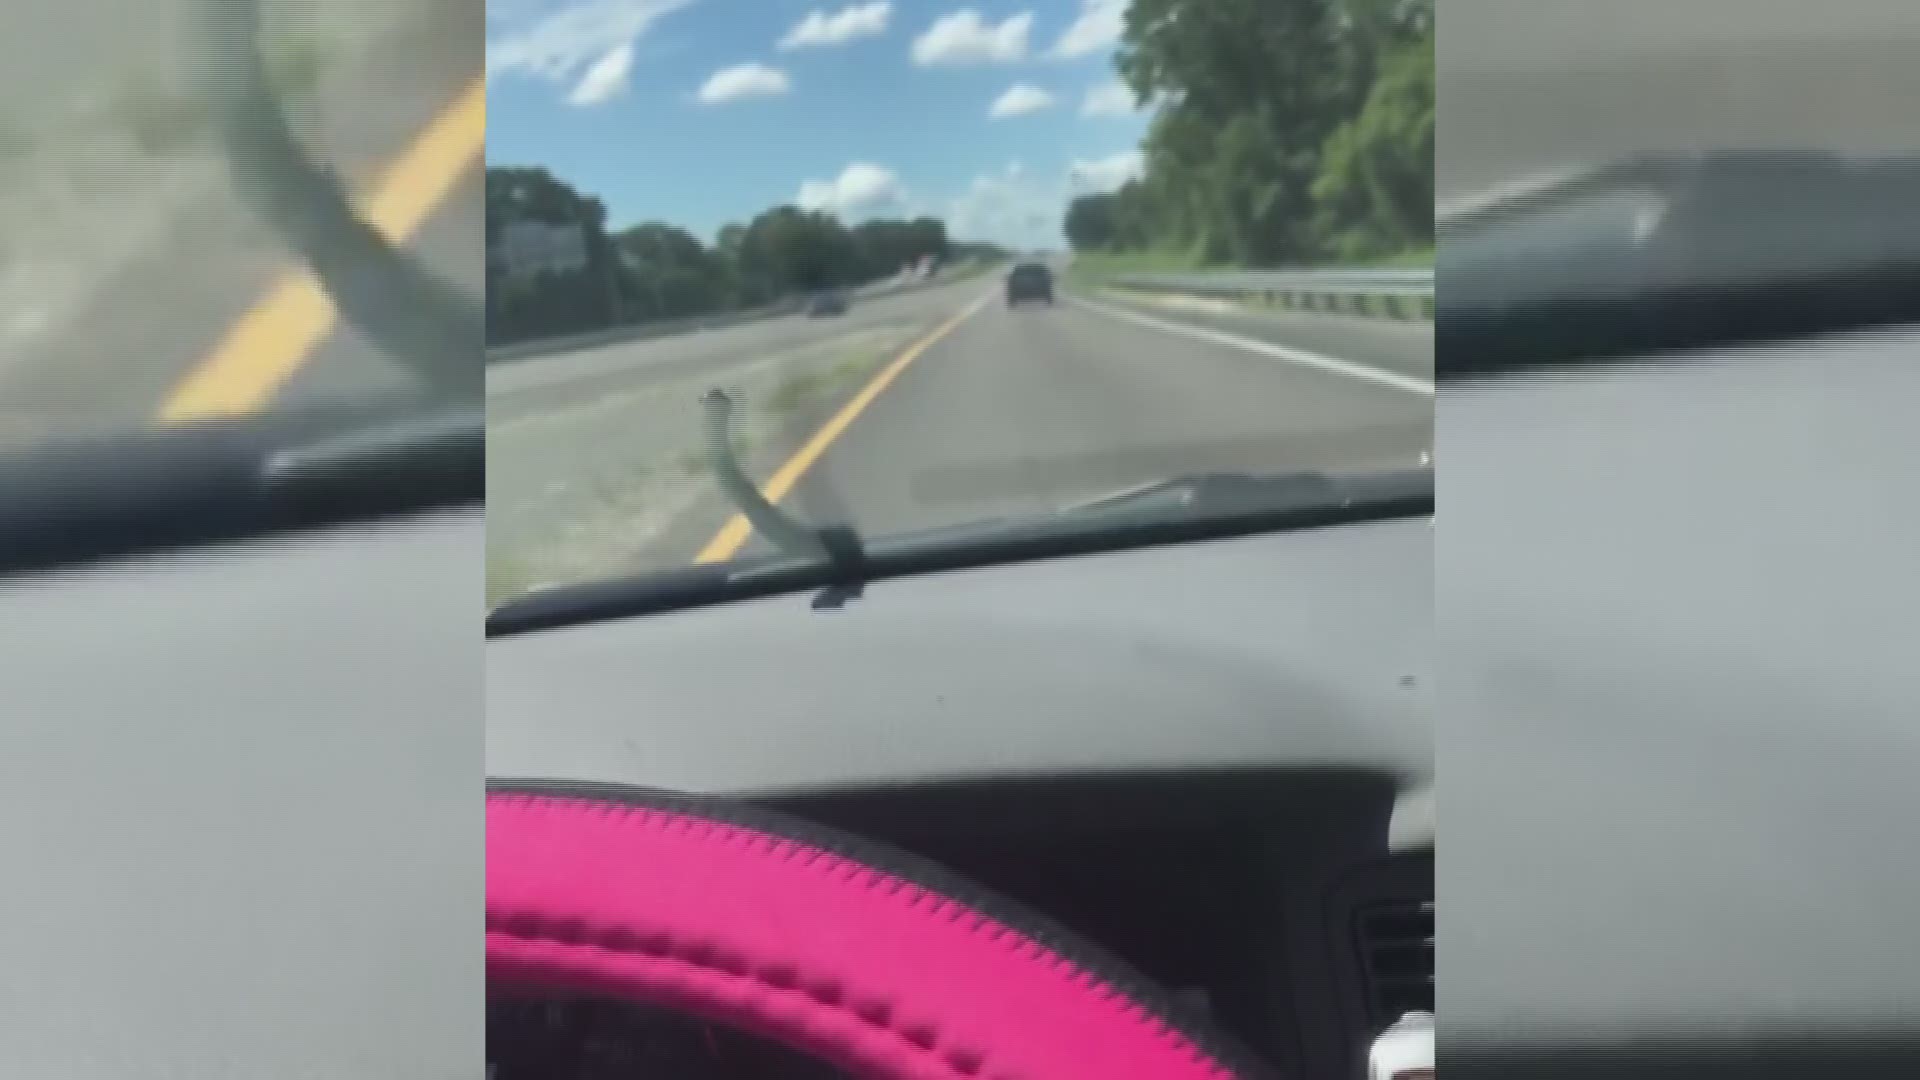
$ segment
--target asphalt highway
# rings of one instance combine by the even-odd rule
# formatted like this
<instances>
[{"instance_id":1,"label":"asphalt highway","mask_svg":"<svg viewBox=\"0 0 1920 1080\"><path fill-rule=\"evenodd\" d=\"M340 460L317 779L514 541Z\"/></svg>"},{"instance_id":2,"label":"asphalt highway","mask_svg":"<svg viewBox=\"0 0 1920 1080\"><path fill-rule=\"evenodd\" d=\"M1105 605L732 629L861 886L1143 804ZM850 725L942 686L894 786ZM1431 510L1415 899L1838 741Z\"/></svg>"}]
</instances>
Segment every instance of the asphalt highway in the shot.
<instances>
[{"instance_id":1,"label":"asphalt highway","mask_svg":"<svg viewBox=\"0 0 1920 1080\"><path fill-rule=\"evenodd\" d=\"M752 475L789 511L812 524L848 523L868 537L1045 511L1127 487L1193 472L1387 468L1431 460L1433 339L1427 326L1344 317L1178 309L1105 294L1063 293L1055 307L1006 308L995 275L858 304L843 318L792 318L499 365L488 375L490 593L497 599L528 587L720 560L764 549L723 502L702 465L701 393L717 385L739 401L736 446Z\"/></svg>"}]
</instances>

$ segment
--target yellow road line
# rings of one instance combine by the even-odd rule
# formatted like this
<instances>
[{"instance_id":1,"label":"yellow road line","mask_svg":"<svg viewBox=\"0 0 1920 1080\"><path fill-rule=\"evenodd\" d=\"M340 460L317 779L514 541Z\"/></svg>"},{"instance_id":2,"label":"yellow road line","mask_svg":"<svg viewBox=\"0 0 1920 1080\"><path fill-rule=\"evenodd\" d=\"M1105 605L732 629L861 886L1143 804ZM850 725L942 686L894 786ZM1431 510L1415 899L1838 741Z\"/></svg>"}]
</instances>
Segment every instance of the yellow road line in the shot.
<instances>
[{"instance_id":1,"label":"yellow road line","mask_svg":"<svg viewBox=\"0 0 1920 1080\"><path fill-rule=\"evenodd\" d=\"M262 408L307 359L331 330L338 314L318 283L303 269L287 273L228 331L217 347L176 386L162 406L159 419L164 424L252 412ZM401 243L413 235L483 153L485 137L485 78L478 77L416 137L412 144L384 171L361 209L368 222L390 242Z\"/></svg>"},{"instance_id":2,"label":"yellow road line","mask_svg":"<svg viewBox=\"0 0 1920 1080\"><path fill-rule=\"evenodd\" d=\"M984 307L990 296L982 296L926 336L912 344L878 373L776 471L762 489L768 501L776 503L790 493L804 474L860 414L919 356ZM695 557L697 565L723 562L734 557L751 535L751 525L743 515L735 514Z\"/></svg>"}]
</instances>

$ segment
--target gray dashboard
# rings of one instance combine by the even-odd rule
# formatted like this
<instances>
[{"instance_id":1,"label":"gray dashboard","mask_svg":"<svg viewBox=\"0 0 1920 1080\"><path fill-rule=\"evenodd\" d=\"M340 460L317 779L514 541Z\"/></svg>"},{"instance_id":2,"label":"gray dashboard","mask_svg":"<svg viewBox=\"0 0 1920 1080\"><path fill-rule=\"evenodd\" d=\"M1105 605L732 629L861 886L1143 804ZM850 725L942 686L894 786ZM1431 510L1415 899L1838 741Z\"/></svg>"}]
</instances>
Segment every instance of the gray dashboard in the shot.
<instances>
[{"instance_id":1,"label":"gray dashboard","mask_svg":"<svg viewBox=\"0 0 1920 1080\"><path fill-rule=\"evenodd\" d=\"M1920 639L1914 561L1920 538L1911 464L1920 458L1912 407L1920 397L1920 331L1906 330L1442 386L1435 419L1447 463L1439 470L1440 758L1450 840L1435 883L1447 938L1442 1033L1451 1044L1624 1043L1649 1039L1774 1039L1906 1029L1920 1017L1920 859L1914 859L1915 776L1920 776Z\"/></svg>"},{"instance_id":2,"label":"gray dashboard","mask_svg":"<svg viewBox=\"0 0 1920 1080\"><path fill-rule=\"evenodd\" d=\"M487 767L489 776L614 782L703 793L764 796L999 777L1171 770L1340 767L1377 770L1402 779L1416 819L1434 754L1432 716L1433 578L1431 518L1233 539L884 581L841 610L815 611L804 593L490 640L487 657ZM1429 817L1404 824L1414 847L1432 826Z\"/></svg>"},{"instance_id":3,"label":"gray dashboard","mask_svg":"<svg viewBox=\"0 0 1920 1080\"><path fill-rule=\"evenodd\" d=\"M465 1080L482 1072L483 1028L480 625L483 521L478 510L106 565L0 583L0 656L5 656L5 722L0 724L0 958L0 1076L144 1080L356 1077L377 1080Z\"/></svg>"},{"instance_id":4,"label":"gray dashboard","mask_svg":"<svg viewBox=\"0 0 1920 1080\"><path fill-rule=\"evenodd\" d=\"M881 579L845 605L818 610L811 591L489 638L487 773L498 780L610 784L742 797L927 858L1105 945L1159 985L1199 1000L1218 1026L1287 1076L1350 1076L1369 1036L1407 1007L1432 1008L1430 928L1423 972L1377 969L1374 957L1399 946L1371 938L1379 913L1431 923L1433 859L1433 519L1423 516Z\"/></svg>"}]
</instances>

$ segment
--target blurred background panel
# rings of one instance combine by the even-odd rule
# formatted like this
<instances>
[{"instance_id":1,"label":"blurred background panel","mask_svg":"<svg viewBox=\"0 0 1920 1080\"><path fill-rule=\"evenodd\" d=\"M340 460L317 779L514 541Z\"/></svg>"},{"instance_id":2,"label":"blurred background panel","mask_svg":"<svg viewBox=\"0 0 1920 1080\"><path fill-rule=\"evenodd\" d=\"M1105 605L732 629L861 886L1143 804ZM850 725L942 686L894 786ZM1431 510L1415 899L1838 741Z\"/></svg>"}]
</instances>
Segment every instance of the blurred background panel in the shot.
<instances>
[{"instance_id":1,"label":"blurred background panel","mask_svg":"<svg viewBox=\"0 0 1920 1080\"><path fill-rule=\"evenodd\" d=\"M0 685L0 1075L89 1079L335 1077L462 1080L481 1074L481 666L474 620L482 579L484 454L478 414L483 264L478 190L485 120L479 0L154 0L25 0L0 10Z\"/></svg>"},{"instance_id":2,"label":"blurred background panel","mask_svg":"<svg viewBox=\"0 0 1920 1080\"><path fill-rule=\"evenodd\" d=\"M56 435L131 429L213 415L254 412L292 404L366 404L415 392L407 367L335 317L325 302L277 288L303 276L283 233L242 202L204 79L228 64L208 26L221 20L222 0L164 0L132 5L90 0L61 4L36 0L0 12L0 446L18 446ZM483 5L474 0L343 1L259 0L260 48L268 84L310 155L335 172L375 225L444 278L460 282L477 296L483 279L479 177L485 115L478 88Z\"/></svg>"},{"instance_id":3,"label":"blurred background panel","mask_svg":"<svg viewBox=\"0 0 1920 1080\"><path fill-rule=\"evenodd\" d=\"M1438 438L1445 461L1435 559L1442 690L1437 740L1450 846L1437 874L1445 990L1439 1028L1447 1075L1549 1077L1909 1075L1920 1060L1920 939L1909 931L1920 871L1906 856L1920 753L1913 547L1919 532L1907 463L1920 455L1909 413L1920 384L1920 124L1920 6L1900 0L1615 0L1449 0L1440 35Z\"/></svg>"},{"instance_id":4,"label":"blurred background panel","mask_svg":"<svg viewBox=\"0 0 1920 1080\"><path fill-rule=\"evenodd\" d=\"M1911 117L1920 97L1920 6L1904 0L1839 0L1829 3L1767 0L1447 0L1436 49L1443 121L1435 155L1437 195L1442 210L1538 174L1644 154L1746 146L1814 148L1856 153L1920 152L1920 128Z\"/></svg>"}]
</instances>

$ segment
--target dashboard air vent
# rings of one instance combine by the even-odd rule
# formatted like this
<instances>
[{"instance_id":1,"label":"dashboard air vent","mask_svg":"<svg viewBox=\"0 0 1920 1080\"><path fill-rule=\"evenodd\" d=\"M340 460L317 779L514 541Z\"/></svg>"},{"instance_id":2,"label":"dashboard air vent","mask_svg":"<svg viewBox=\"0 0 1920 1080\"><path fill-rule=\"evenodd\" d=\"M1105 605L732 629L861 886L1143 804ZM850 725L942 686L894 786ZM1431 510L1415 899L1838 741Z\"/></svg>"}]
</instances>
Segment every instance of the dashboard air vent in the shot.
<instances>
[{"instance_id":1,"label":"dashboard air vent","mask_svg":"<svg viewBox=\"0 0 1920 1080\"><path fill-rule=\"evenodd\" d=\"M1377 1025L1391 1024L1409 1011L1434 1012L1435 932L1434 904L1431 900L1381 903L1362 907L1358 917L1359 948L1367 985L1368 1004Z\"/></svg>"}]
</instances>

